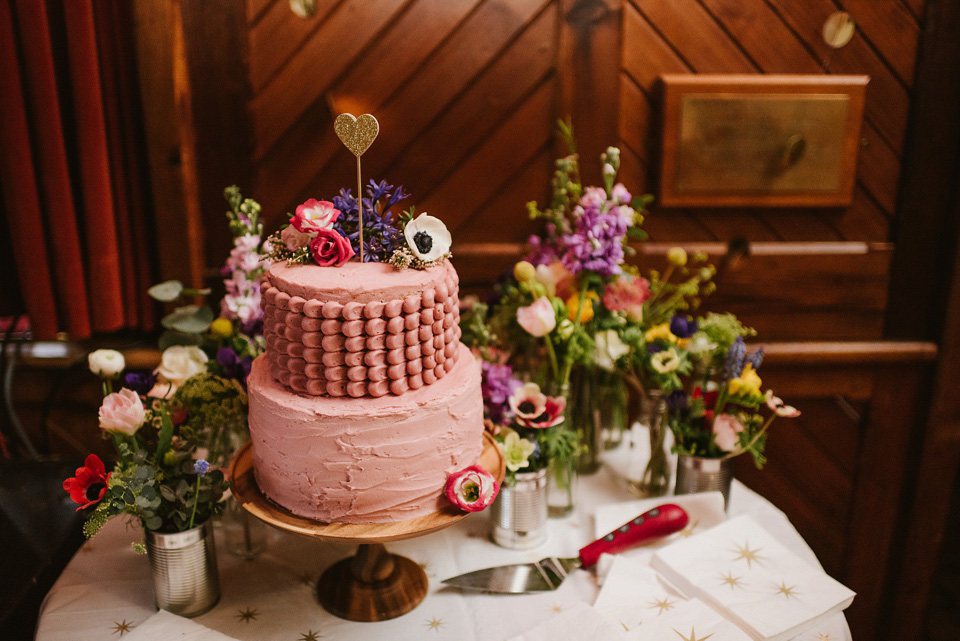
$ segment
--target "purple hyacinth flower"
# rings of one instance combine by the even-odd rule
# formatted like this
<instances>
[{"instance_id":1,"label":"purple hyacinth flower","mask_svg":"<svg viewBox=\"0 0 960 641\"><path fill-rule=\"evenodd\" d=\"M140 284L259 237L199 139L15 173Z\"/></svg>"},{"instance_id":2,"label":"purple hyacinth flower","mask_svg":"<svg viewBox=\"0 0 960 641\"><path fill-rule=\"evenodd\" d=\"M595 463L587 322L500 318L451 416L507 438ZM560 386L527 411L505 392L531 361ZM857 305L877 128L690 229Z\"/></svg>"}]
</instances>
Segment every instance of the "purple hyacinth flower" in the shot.
<instances>
[{"instance_id":1,"label":"purple hyacinth flower","mask_svg":"<svg viewBox=\"0 0 960 641\"><path fill-rule=\"evenodd\" d=\"M737 378L743 372L746 349L743 337L738 336L730 348L724 364L724 374L727 379Z\"/></svg>"},{"instance_id":2,"label":"purple hyacinth flower","mask_svg":"<svg viewBox=\"0 0 960 641\"><path fill-rule=\"evenodd\" d=\"M210 468L210 464L204 459L198 459L194 465L194 471L200 478L204 477Z\"/></svg>"},{"instance_id":3,"label":"purple hyacinth flower","mask_svg":"<svg viewBox=\"0 0 960 641\"><path fill-rule=\"evenodd\" d=\"M763 361L764 355L764 350L762 346L746 357L746 361L751 364L754 370L758 370Z\"/></svg>"}]
</instances>

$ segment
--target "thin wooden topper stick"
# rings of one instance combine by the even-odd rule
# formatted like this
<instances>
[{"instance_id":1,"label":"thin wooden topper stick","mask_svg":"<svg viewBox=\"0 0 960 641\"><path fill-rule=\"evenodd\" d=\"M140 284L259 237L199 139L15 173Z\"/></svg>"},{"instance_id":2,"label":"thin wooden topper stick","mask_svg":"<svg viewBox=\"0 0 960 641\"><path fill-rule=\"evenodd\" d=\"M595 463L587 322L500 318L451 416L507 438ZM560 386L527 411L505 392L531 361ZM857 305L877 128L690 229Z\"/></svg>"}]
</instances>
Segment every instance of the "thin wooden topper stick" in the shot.
<instances>
[{"instance_id":1,"label":"thin wooden topper stick","mask_svg":"<svg viewBox=\"0 0 960 641\"><path fill-rule=\"evenodd\" d=\"M357 195L358 217L359 243L359 248L360 262L364 263L364 245L363 222L363 217L362 210L363 206L362 199L361 161L360 155L356 156L357 162L357 169L358 191Z\"/></svg>"}]
</instances>

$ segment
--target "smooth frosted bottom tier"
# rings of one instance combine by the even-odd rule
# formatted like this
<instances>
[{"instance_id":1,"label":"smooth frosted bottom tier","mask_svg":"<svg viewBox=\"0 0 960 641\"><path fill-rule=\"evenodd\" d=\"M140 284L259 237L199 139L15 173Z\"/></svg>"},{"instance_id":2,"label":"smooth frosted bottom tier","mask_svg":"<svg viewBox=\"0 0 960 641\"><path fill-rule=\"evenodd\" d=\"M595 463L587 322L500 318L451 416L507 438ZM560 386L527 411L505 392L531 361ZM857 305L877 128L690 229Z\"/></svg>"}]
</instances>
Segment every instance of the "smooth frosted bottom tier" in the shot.
<instances>
[{"instance_id":1,"label":"smooth frosted bottom tier","mask_svg":"<svg viewBox=\"0 0 960 641\"><path fill-rule=\"evenodd\" d=\"M398 396L343 398L301 396L288 390L270 376L268 360L262 355L254 363L248 379L250 428L256 479L264 495L296 514L323 522L368 523L401 521L436 511L447 503L442 493L448 475L477 462L482 449L483 413L479 366L467 348L460 345L461 352L454 368L441 381Z\"/></svg>"}]
</instances>

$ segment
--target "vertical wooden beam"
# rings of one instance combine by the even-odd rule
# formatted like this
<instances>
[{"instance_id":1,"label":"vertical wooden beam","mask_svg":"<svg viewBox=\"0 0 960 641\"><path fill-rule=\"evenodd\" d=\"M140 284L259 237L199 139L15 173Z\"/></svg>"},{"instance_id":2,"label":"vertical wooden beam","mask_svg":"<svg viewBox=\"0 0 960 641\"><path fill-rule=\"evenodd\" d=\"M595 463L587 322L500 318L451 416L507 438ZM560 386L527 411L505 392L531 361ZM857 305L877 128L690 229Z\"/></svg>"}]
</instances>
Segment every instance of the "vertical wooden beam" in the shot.
<instances>
[{"instance_id":1,"label":"vertical wooden beam","mask_svg":"<svg viewBox=\"0 0 960 641\"><path fill-rule=\"evenodd\" d=\"M139 0L131 4L134 21L139 88L143 113L146 147L145 151L149 168L154 226L160 280L176 279L185 282L194 282L190 271L189 246L184 241L183 230L187 229L186 212L180 157L180 145L174 89L173 67L174 57L172 0Z\"/></svg>"},{"instance_id":2,"label":"vertical wooden beam","mask_svg":"<svg viewBox=\"0 0 960 641\"><path fill-rule=\"evenodd\" d=\"M186 113L182 125L182 139L192 145L193 151L183 150L185 180L195 180L195 186L189 187L188 196L198 228L193 231L200 248L199 256L207 274L216 273L233 244L224 217L227 205L223 199L223 189L233 183L249 191L251 186L253 141L248 110L251 94L248 70L248 31L245 3L237 0L175 0L181 18L183 75L188 84L183 89L191 104L179 106ZM187 162L195 163L191 172Z\"/></svg>"},{"instance_id":3,"label":"vertical wooden beam","mask_svg":"<svg viewBox=\"0 0 960 641\"><path fill-rule=\"evenodd\" d=\"M621 63L622 19L622 0L560 0L562 18L559 24L558 67L560 78L558 118L572 118L577 141L584 184L602 184L599 156L609 145L616 145L619 108L619 76ZM558 154L567 154L566 148L558 148Z\"/></svg>"}]
</instances>

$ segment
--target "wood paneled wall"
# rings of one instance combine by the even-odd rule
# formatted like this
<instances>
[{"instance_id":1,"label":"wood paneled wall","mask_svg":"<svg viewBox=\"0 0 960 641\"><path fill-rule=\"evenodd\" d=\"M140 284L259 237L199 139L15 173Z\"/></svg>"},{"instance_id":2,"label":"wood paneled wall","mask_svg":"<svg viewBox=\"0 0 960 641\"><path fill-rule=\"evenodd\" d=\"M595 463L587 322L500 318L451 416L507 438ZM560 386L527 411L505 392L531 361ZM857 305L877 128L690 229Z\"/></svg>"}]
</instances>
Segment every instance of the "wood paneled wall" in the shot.
<instances>
[{"instance_id":1,"label":"wood paneled wall","mask_svg":"<svg viewBox=\"0 0 960 641\"><path fill-rule=\"evenodd\" d=\"M564 153L554 135L556 119L572 115L587 179L599 179L598 154L610 143L622 147L622 179L635 194L655 187L660 73L760 73L866 74L870 76L854 203L848 208L654 209L646 224L652 241L636 246L640 265L657 266L673 243L707 251L722 267L709 307L734 311L771 343L765 378L805 413L799 421L779 427L770 442L770 465L761 473L741 465L738 475L783 508L831 572L861 593L849 614L857 638L881 638L879 622L894 589L900 517L911 488L906 481L937 345L883 343L898 226L909 223L910 210L898 198L925 6L924 0L317 0L313 16L297 17L286 0L168 0L179 7L193 122L180 140L195 136L196 186L208 272L212 274L230 244L222 216L221 188L233 182L263 204L268 226L280 225L286 213L308 197L329 197L354 182L354 161L332 133L337 112L374 113L382 125L380 137L364 158L365 177L404 183L419 208L444 218L454 235L455 262L465 286L480 291L514 263L533 227L523 204L547 198L554 158ZM834 51L820 37L825 18L838 9L849 10L859 28L849 45ZM731 241L750 250L731 261L727 253ZM905 616L918 617L924 604L918 601Z\"/></svg>"}]
</instances>

